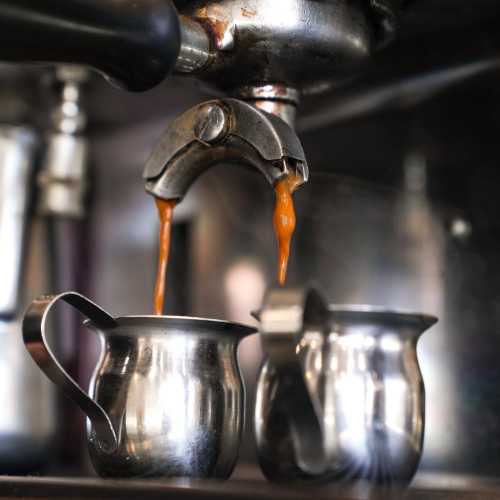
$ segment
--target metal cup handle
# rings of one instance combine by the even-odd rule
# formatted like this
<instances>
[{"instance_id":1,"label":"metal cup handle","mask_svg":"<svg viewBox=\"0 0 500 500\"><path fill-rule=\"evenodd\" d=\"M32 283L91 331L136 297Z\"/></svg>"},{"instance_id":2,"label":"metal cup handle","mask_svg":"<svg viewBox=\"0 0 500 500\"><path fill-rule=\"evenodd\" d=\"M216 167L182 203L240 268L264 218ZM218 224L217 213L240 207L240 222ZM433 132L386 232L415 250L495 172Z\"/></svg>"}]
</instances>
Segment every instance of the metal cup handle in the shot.
<instances>
[{"instance_id":1,"label":"metal cup handle","mask_svg":"<svg viewBox=\"0 0 500 500\"><path fill-rule=\"evenodd\" d=\"M313 329L322 332L326 327L327 308L320 294L315 289L301 289L281 288L268 291L262 308L259 313L262 347L271 363L277 371L284 385L289 388L286 399L291 423L295 430L292 434L298 453L299 462L309 473L320 473L326 464L323 434L323 411L317 394L310 390L304 377L303 368L296 349L305 331Z\"/></svg>"},{"instance_id":2,"label":"metal cup handle","mask_svg":"<svg viewBox=\"0 0 500 500\"><path fill-rule=\"evenodd\" d=\"M25 313L23 320L23 339L27 349L34 360L49 379L64 392L64 394L76 403L92 422L96 437L103 451L110 453L114 452L118 446L118 441L116 433L109 418L104 409L84 392L64 369L58 361L47 343L46 336L46 324L47 318L53 306L59 301L63 301L70 305L88 318L98 327L109 328L116 326L115 319L98 306L83 296L75 292L68 292L57 295L47 295L41 296L33 301Z\"/></svg>"}]
</instances>

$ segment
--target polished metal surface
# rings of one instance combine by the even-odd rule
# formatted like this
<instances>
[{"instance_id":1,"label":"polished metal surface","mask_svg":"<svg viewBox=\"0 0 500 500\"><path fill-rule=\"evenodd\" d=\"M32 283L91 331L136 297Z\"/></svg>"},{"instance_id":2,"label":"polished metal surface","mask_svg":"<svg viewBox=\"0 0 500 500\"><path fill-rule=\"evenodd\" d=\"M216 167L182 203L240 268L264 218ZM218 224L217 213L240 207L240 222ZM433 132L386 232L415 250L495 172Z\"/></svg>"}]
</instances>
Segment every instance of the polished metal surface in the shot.
<instances>
[{"instance_id":1,"label":"polished metal surface","mask_svg":"<svg viewBox=\"0 0 500 500\"><path fill-rule=\"evenodd\" d=\"M500 350L497 301L499 281L497 205L498 152L496 136L500 86L496 75L466 83L408 111L402 110L342 123L300 135L313 173L307 185L296 193L297 230L293 240L288 282L298 286L313 280L335 304L376 304L389 309L426 311L440 318L440 322L418 342L418 357L426 388L426 424L423 454L417 478L423 472L500 476L500 424L497 391L499 378L498 357ZM263 290L275 280L276 245L272 225L274 194L256 171L220 166L203 175L176 210L171 263L169 314L187 314L249 322L248 312L261 306ZM102 305L121 314L150 312L154 282L159 219L152 199L137 190L137 175L154 142L163 132L169 118L158 116L166 110L171 116L196 103L183 86L170 96L167 87L155 96L126 99L121 114L142 115L144 122L117 129L106 128L96 140L96 217L93 222L93 260L89 270L91 295ZM251 411L256 373L261 363L260 344L255 336L242 342L239 353ZM241 463L255 461L253 429L242 442ZM467 239L454 237L451 222L458 218L469 222L473 230ZM93 366L96 350L82 357ZM144 108L157 117L146 124ZM406 170L420 183L406 183ZM105 100L121 100L108 89ZM120 169L108 168L116 162ZM250 412L246 421L254 422Z\"/></svg>"},{"instance_id":2,"label":"polished metal surface","mask_svg":"<svg viewBox=\"0 0 500 500\"><path fill-rule=\"evenodd\" d=\"M42 167L38 177L38 184L40 191L37 212L42 215L52 215L79 218L83 217L85 213L85 202L88 186L88 175L89 145L86 137L67 134L51 133L44 156Z\"/></svg>"},{"instance_id":3,"label":"polished metal surface","mask_svg":"<svg viewBox=\"0 0 500 500\"><path fill-rule=\"evenodd\" d=\"M194 134L197 140L203 143L213 144L223 139L227 135L229 127L229 119L223 107L217 104L208 105L201 108L200 115L197 122L194 126Z\"/></svg>"},{"instance_id":4,"label":"polished metal surface","mask_svg":"<svg viewBox=\"0 0 500 500\"><path fill-rule=\"evenodd\" d=\"M280 100L270 100L260 99L253 101L249 101L252 105L261 110L278 117L281 119L291 127L295 127L297 112L297 106L292 103Z\"/></svg>"},{"instance_id":5,"label":"polished metal surface","mask_svg":"<svg viewBox=\"0 0 500 500\"><path fill-rule=\"evenodd\" d=\"M247 165L260 171L271 185L291 171L301 177L304 183L308 180L308 166L300 141L291 127L278 117L260 110L246 103L233 99L222 99L200 104L174 120L155 148L145 167L143 176L146 181L146 190L157 197L167 199L182 199L196 179L213 165L222 164Z\"/></svg>"},{"instance_id":6,"label":"polished metal surface","mask_svg":"<svg viewBox=\"0 0 500 500\"><path fill-rule=\"evenodd\" d=\"M300 93L297 89L281 84L263 84L257 85L245 85L235 90L235 95L237 95L241 98L252 101L265 100L273 101L273 100L286 102L297 105L300 100Z\"/></svg>"},{"instance_id":7,"label":"polished metal surface","mask_svg":"<svg viewBox=\"0 0 500 500\"><path fill-rule=\"evenodd\" d=\"M178 54L175 70L180 74L193 72L201 69L208 64L211 58L211 44L210 37L206 29L199 23L185 16L180 16L180 26L181 42L179 56Z\"/></svg>"},{"instance_id":8,"label":"polished metal surface","mask_svg":"<svg viewBox=\"0 0 500 500\"><path fill-rule=\"evenodd\" d=\"M37 178L39 188L38 207L38 212L43 215L47 215L82 218L85 212L85 204L88 187L89 144L84 134L87 122L87 117L82 104L82 88L88 77L88 71L80 67L68 66L61 66L56 72L60 88L58 101L52 113L52 122L41 164L41 168Z\"/></svg>"},{"instance_id":9,"label":"polished metal surface","mask_svg":"<svg viewBox=\"0 0 500 500\"><path fill-rule=\"evenodd\" d=\"M200 0L186 1L178 0L176 4L180 13L207 26L215 47L211 62L193 75L226 91L231 91L242 85L268 83L283 83L306 91L319 90L321 81L337 77L358 63L366 60L377 43L377 27L369 5L362 1L331 0L322 2L305 0L288 0L277 2L265 0L226 0L220 1Z\"/></svg>"},{"instance_id":10,"label":"polished metal surface","mask_svg":"<svg viewBox=\"0 0 500 500\"><path fill-rule=\"evenodd\" d=\"M82 11L66 2L64 10L45 5L21 4L12 0L2 0L0 14L2 41L0 55L2 60L20 63L78 64L92 68L123 88L134 91L149 90L167 77L174 67L181 74L190 74L225 91L230 91L242 85L267 83L276 84L282 83L306 91L324 91L322 83L352 72L360 62L365 62L373 50L393 38L403 0L282 0L278 3L267 0L183 0L171 1L143 1L139 6L133 1L87 3ZM27 34L25 38L19 38L19 33ZM72 43L58 43L65 39Z\"/></svg>"},{"instance_id":11,"label":"polished metal surface","mask_svg":"<svg viewBox=\"0 0 500 500\"><path fill-rule=\"evenodd\" d=\"M71 291L58 296L43 296L33 302L26 314L23 323L23 335L28 350L45 374L81 407L90 419L88 430L90 456L96 470L101 476L118 477L166 477L175 476L228 478L237 460L244 415L244 388L237 361L237 346L240 339L254 332L253 328L222 321L183 317L134 316L114 318L84 297ZM61 299L90 318L86 325L100 334L104 347L91 382L90 395L85 394L59 364L46 342L45 323L50 310Z\"/></svg>"},{"instance_id":12,"label":"polished metal surface","mask_svg":"<svg viewBox=\"0 0 500 500\"><path fill-rule=\"evenodd\" d=\"M279 117L291 127L294 128L298 105L300 100L300 94L297 89L278 84L270 84L266 85L249 85L238 88L233 95L245 100L261 110Z\"/></svg>"},{"instance_id":13,"label":"polished metal surface","mask_svg":"<svg viewBox=\"0 0 500 500\"><path fill-rule=\"evenodd\" d=\"M21 64L75 64L92 68L120 87L136 92L147 91L163 81L175 67L180 48L180 31L178 14L171 0L142 0L139 4L134 0L117 1L111 0L87 0L80 6L79 0L53 4L18 0L0 0L0 60Z\"/></svg>"},{"instance_id":14,"label":"polished metal surface","mask_svg":"<svg viewBox=\"0 0 500 500\"><path fill-rule=\"evenodd\" d=\"M260 316L263 347L268 359L262 369L257 387L255 427L261 467L269 479L279 481L297 480L312 481L348 481L364 480L383 485L408 484L416 472L422 452L425 416L424 387L417 359L416 344L420 335L437 321L435 317L391 311L365 306L322 306L320 296L313 291L279 289L268 292Z\"/></svg>"},{"instance_id":15,"label":"polished metal surface","mask_svg":"<svg viewBox=\"0 0 500 500\"><path fill-rule=\"evenodd\" d=\"M43 378L23 346L19 316L29 287L36 287L38 279L44 281L45 275L39 270L46 248L46 238L39 238L33 227L29 210L33 188L33 175L38 144L37 135L29 128L1 125L0 130L0 400L2 406L0 412L0 473L24 473L33 471L46 463L54 450L57 418L55 394L51 385Z\"/></svg>"},{"instance_id":16,"label":"polished metal surface","mask_svg":"<svg viewBox=\"0 0 500 500\"><path fill-rule=\"evenodd\" d=\"M38 140L34 132L28 128L0 125L0 277L0 317L13 317L18 310L19 306L20 291L23 274L23 261L25 254L25 237L27 229L28 215L28 208L32 186L32 177Z\"/></svg>"}]
</instances>

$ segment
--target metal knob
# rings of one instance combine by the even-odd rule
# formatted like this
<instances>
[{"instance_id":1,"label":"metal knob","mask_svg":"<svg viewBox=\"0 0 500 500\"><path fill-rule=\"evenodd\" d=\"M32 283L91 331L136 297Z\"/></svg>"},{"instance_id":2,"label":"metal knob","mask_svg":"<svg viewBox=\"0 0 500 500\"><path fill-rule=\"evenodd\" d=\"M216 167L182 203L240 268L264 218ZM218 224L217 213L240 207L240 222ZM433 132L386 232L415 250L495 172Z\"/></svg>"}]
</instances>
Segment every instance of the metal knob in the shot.
<instances>
[{"instance_id":1,"label":"metal knob","mask_svg":"<svg viewBox=\"0 0 500 500\"><path fill-rule=\"evenodd\" d=\"M210 144L214 144L223 139L227 135L228 129L228 120L225 112L223 108L217 104L209 103L200 110L198 121L195 126L194 131L195 136L199 141Z\"/></svg>"}]
</instances>

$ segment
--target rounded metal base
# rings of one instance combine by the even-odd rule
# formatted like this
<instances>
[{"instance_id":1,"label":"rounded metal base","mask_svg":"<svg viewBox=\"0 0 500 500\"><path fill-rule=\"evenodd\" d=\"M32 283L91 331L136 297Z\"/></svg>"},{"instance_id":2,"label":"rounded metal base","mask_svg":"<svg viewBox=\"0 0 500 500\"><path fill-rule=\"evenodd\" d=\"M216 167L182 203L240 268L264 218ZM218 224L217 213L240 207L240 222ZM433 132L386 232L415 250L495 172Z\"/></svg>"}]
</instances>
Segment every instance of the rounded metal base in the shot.
<instances>
[{"instance_id":1,"label":"rounded metal base","mask_svg":"<svg viewBox=\"0 0 500 500\"><path fill-rule=\"evenodd\" d=\"M321 2L308 0L284 0L277 2L266 0L224 0L215 2L211 0L176 1L180 13L200 23L207 28L214 42L212 61L194 75L226 91L230 91L244 85L281 84L303 91L322 88L321 82L352 72L352 68L366 59L377 44L378 32L373 3L365 0L330 0Z\"/></svg>"}]
</instances>

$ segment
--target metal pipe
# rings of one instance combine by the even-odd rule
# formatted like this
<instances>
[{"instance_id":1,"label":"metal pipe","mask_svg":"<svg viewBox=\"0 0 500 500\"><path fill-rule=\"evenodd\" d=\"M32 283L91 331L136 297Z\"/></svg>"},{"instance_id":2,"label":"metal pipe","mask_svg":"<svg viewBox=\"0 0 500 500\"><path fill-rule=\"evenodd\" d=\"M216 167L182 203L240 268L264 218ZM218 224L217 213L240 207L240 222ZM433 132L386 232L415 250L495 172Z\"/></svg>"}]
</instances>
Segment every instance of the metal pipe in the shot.
<instances>
[{"instance_id":1,"label":"metal pipe","mask_svg":"<svg viewBox=\"0 0 500 500\"><path fill-rule=\"evenodd\" d=\"M257 108L274 115L277 116L287 123L290 127L295 128L297 109L300 99L300 94L297 89L280 84L267 84L265 85L249 85L240 87L234 92L235 96L248 102Z\"/></svg>"},{"instance_id":2,"label":"metal pipe","mask_svg":"<svg viewBox=\"0 0 500 500\"><path fill-rule=\"evenodd\" d=\"M80 67L65 66L58 69L57 76L61 87L58 103L52 114L52 129L48 138L46 151L43 157L41 169L38 179L38 183L40 190L38 204L38 213L45 216L62 216L76 218L83 217L85 209L85 201L88 185L89 144L84 134L87 120L86 113L81 101L82 87L88 77L88 71Z\"/></svg>"},{"instance_id":3,"label":"metal pipe","mask_svg":"<svg viewBox=\"0 0 500 500\"><path fill-rule=\"evenodd\" d=\"M209 34L201 24L192 20L186 16L179 16L181 40L180 51L176 62L175 71L182 74L192 73L205 67L209 62L212 56L211 51L211 43Z\"/></svg>"}]
</instances>

